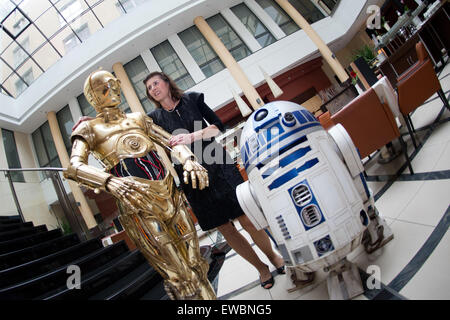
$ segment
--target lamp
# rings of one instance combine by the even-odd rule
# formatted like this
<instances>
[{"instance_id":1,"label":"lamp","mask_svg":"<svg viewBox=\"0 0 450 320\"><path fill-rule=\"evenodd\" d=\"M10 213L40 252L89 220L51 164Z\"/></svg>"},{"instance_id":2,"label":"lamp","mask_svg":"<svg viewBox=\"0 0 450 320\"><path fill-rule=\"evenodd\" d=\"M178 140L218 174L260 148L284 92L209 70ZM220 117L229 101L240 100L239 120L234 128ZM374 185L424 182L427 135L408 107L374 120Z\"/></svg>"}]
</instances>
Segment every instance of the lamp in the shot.
<instances>
[{"instance_id":1,"label":"lamp","mask_svg":"<svg viewBox=\"0 0 450 320\"><path fill-rule=\"evenodd\" d=\"M267 73L259 66L260 69L263 74L264 78L272 92L272 93L274 96L276 98L282 95L283 93L283 91L281 89Z\"/></svg>"},{"instance_id":2,"label":"lamp","mask_svg":"<svg viewBox=\"0 0 450 320\"><path fill-rule=\"evenodd\" d=\"M230 85L229 88L232 93L233 97L236 102L239 109L241 113L244 118L251 114L252 112L252 111L244 101L235 91Z\"/></svg>"}]
</instances>

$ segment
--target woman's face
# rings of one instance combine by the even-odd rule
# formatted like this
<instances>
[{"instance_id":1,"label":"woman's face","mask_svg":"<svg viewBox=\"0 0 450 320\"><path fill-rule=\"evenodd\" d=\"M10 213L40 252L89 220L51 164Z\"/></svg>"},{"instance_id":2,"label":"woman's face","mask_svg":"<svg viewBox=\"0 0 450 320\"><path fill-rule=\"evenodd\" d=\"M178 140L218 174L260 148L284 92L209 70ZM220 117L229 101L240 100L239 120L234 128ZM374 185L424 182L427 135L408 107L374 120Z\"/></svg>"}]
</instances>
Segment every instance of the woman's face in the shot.
<instances>
[{"instance_id":1,"label":"woman's face","mask_svg":"<svg viewBox=\"0 0 450 320\"><path fill-rule=\"evenodd\" d=\"M161 79L160 75L155 75L155 76L151 78L146 82L146 86L149 93L152 98L157 101L161 101L169 96L169 83Z\"/></svg>"}]
</instances>

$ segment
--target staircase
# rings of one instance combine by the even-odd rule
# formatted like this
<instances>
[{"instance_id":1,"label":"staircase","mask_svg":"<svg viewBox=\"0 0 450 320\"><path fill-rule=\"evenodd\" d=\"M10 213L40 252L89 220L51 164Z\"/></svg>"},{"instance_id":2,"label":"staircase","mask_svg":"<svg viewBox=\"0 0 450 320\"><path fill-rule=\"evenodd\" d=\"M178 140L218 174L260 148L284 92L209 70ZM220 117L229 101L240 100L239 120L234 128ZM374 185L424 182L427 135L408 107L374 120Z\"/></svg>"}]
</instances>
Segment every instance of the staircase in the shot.
<instances>
[{"instance_id":1,"label":"staircase","mask_svg":"<svg viewBox=\"0 0 450 320\"><path fill-rule=\"evenodd\" d=\"M124 240L104 248L99 237L82 242L76 234L63 235L60 229L48 231L46 226L34 226L32 222L22 223L19 216L0 216L0 300L50 300L54 299L105 300L127 299L132 300L164 300L168 299L163 287L162 278L148 263L141 253L137 250L130 251ZM222 265L229 248L225 243L213 248L208 246L201 248L202 254L210 264L208 277L211 282L215 279ZM80 289L69 289L68 280L74 273L69 271L69 266L78 266L81 272L80 283Z\"/></svg>"}]
</instances>

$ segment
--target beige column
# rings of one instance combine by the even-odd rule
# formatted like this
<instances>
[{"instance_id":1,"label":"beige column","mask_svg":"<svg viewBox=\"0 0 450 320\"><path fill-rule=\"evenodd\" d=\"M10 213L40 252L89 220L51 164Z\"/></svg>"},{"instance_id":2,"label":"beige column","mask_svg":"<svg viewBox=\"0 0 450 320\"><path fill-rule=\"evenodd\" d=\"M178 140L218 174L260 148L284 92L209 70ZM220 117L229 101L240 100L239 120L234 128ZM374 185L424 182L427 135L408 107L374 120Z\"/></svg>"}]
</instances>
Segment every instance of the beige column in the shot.
<instances>
[{"instance_id":1,"label":"beige column","mask_svg":"<svg viewBox=\"0 0 450 320\"><path fill-rule=\"evenodd\" d=\"M264 105L264 102L243 71L237 62L216 34L207 23L203 17L199 16L194 19L194 23L227 68L246 96L250 104L255 110Z\"/></svg>"},{"instance_id":2,"label":"beige column","mask_svg":"<svg viewBox=\"0 0 450 320\"><path fill-rule=\"evenodd\" d=\"M116 62L112 67L116 77L120 80L121 84L121 90L132 112L140 112L145 114L145 111L141 104L138 96L135 91L131 82L129 79L127 74L123 66L120 62Z\"/></svg>"},{"instance_id":3,"label":"beige column","mask_svg":"<svg viewBox=\"0 0 450 320\"><path fill-rule=\"evenodd\" d=\"M61 163L64 168L67 168L69 164L69 156L65 147L56 116L56 113L52 111L47 114L47 117L53 140ZM88 204L86 199L82 191L76 182L68 180L69 187L71 189L76 202L80 203L80 211L85 222L88 228L91 229L97 226L97 222L96 222L91 209Z\"/></svg>"},{"instance_id":4,"label":"beige column","mask_svg":"<svg viewBox=\"0 0 450 320\"><path fill-rule=\"evenodd\" d=\"M345 70L334 55L326 44L315 31L303 16L286 0L275 0L282 8L296 23L299 27L303 29L310 39L315 43L324 59L326 60L336 75L337 75L341 82L344 82L349 79L349 77Z\"/></svg>"},{"instance_id":5,"label":"beige column","mask_svg":"<svg viewBox=\"0 0 450 320\"><path fill-rule=\"evenodd\" d=\"M121 90L123 93L132 112L140 112L146 115L146 113L140 101L138 96L135 91L133 86L122 64L119 62L113 65L112 68L114 72L116 77L120 80L121 84ZM168 156L161 146L157 145L156 146L158 154L165 165L165 167L169 169L172 175L177 179L179 178Z\"/></svg>"}]
</instances>

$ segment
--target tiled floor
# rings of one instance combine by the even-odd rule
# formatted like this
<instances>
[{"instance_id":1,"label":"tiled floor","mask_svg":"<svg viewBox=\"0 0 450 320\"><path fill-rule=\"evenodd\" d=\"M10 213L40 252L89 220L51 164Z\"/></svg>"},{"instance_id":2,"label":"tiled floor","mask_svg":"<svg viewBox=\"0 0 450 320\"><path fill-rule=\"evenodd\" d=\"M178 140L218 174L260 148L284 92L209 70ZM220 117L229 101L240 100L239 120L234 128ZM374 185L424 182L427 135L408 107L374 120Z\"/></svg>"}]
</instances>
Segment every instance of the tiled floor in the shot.
<instances>
[{"instance_id":1,"label":"tiled floor","mask_svg":"<svg viewBox=\"0 0 450 320\"><path fill-rule=\"evenodd\" d=\"M361 271L366 271L369 266L374 265L380 267L382 288L387 288L383 293L390 292L394 294L378 295L382 290L374 291L366 288L365 292L354 299L361 300L377 298L435 299L450 299L450 236L448 232L450 217L450 121L444 121L434 128L417 132L420 140L419 152L415 151L408 135L403 135L408 144L409 154L413 156L412 164L415 175L410 175L409 169L405 169L393 182L370 179L368 183L375 196L377 208L394 233L394 239L381 249L369 255L360 247L349 255L348 259L356 264ZM275 284L269 291L260 287L257 271L231 249L219 274L217 285L217 294L219 299L236 300L305 300L329 298L326 279L327 274L322 271L317 272L313 283L309 287L290 293L286 290L293 286L287 275L276 275ZM442 101L435 95L413 113L412 120L416 129L429 125L436 121L439 115L441 120L450 117L450 112L443 108ZM396 174L404 163L404 157L400 156L389 164L381 165L376 162L377 155L370 161L364 160L368 176ZM448 98L450 87L450 63L438 74L444 91ZM202 240L201 244L210 244L216 242L217 233L213 233ZM257 247L253 245L262 260L271 266L271 272L275 269ZM246 231L241 231L248 238ZM402 128L402 132L406 132L406 128Z\"/></svg>"}]
</instances>

